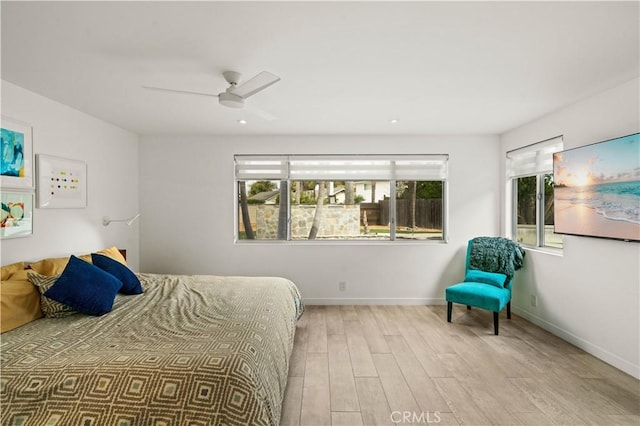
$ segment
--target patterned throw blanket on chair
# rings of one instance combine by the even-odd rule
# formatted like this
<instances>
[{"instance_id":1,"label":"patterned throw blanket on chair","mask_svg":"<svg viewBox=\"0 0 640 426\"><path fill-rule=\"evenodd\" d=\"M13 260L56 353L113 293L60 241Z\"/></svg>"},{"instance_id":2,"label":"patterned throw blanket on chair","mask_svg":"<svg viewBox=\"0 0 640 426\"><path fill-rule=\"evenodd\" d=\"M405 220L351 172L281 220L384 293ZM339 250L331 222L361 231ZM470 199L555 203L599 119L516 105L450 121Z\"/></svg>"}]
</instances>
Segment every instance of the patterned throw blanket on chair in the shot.
<instances>
[{"instance_id":1,"label":"patterned throw blanket on chair","mask_svg":"<svg viewBox=\"0 0 640 426\"><path fill-rule=\"evenodd\" d=\"M516 243L509 239L498 237L477 237L472 240L472 244L469 263L469 268L474 269L505 274L507 277L506 283L510 282L515 274L515 271L522 267L525 254L524 250Z\"/></svg>"}]
</instances>

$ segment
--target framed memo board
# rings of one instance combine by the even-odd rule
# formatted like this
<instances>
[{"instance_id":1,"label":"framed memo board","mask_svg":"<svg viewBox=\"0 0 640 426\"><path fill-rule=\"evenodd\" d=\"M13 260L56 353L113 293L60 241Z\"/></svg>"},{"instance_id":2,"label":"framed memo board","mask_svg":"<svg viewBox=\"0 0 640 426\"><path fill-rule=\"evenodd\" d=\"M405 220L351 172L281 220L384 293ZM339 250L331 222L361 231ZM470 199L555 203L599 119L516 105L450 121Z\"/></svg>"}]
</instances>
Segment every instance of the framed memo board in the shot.
<instances>
[{"instance_id":1,"label":"framed memo board","mask_svg":"<svg viewBox=\"0 0 640 426\"><path fill-rule=\"evenodd\" d=\"M40 154L36 154L36 160L37 182L37 208L84 208L87 204L87 167L85 162Z\"/></svg>"}]
</instances>

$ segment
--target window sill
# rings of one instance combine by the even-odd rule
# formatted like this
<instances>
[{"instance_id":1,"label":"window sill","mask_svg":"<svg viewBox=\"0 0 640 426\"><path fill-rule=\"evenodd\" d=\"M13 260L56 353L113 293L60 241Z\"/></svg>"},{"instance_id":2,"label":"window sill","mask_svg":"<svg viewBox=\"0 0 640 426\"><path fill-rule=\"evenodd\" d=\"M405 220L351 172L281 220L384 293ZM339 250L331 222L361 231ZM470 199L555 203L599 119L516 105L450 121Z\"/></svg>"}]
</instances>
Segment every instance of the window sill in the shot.
<instances>
[{"instance_id":1,"label":"window sill","mask_svg":"<svg viewBox=\"0 0 640 426\"><path fill-rule=\"evenodd\" d=\"M563 249L548 247L539 247L522 245L521 243L521 247L527 251L528 251L550 255L559 257L563 257Z\"/></svg>"},{"instance_id":2,"label":"window sill","mask_svg":"<svg viewBox=\"0 0 640 426\"><path fill-rule=\"evenodd\" d=\"M401 240L389 241L379 240L375 241L369 240L317 240L313 241L305 240L296 241L282 240L235 240L233 244L250 246L259 245L279 245L302 246L390 246L420 246L441 245L449 243L444 240Z\"/></svg>"}]
</instances>

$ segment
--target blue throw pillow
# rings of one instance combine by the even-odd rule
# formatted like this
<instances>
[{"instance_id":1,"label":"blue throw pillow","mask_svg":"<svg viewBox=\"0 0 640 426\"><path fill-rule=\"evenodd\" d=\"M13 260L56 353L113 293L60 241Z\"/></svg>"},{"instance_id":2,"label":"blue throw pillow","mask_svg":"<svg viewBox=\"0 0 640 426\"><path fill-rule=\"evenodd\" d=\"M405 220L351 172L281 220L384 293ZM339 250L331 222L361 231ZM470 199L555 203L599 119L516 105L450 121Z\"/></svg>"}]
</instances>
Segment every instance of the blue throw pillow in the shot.
<instances>
[{"instance_id":1,"label":"blue throw pillow","mask_svg":"<svg viewBox=\"0 0 640 426\"><path fill-rule=\"evenodd\" d=\"M123 283L117 278L93 265L74 256L71 256L67 265L58 280L43 294L47 297L69 306L75 310L86 314L99 316L111 311L116 296Z\"/></svg>"},{"instance_id":2,"label":"blue throw pillow","mask_svg":"<svg viewBox=\"0 0 640 426\"><path fill-rule=\"evenodd\" d=\"M464 280L466 282L475 282L487 284L495 286L500 288L504 288L506 279L507 278L505 274L488 272L477 270L470 269L468 270Z\"/></svg>"},{"instance_id":3,"label":"blue throw pillow","mask_svg":"<svg viewBox=\"0 0 640 426\"><path fill-rule=\"evenodd\" d=\"M123 284L120 290L121 293L131 295L144 293L140 282L136 275L127 267L121 263L107 256L95 253L91 254L93 264L104 271L109 273L119 279Z\"/></svg>"}]
</instances>

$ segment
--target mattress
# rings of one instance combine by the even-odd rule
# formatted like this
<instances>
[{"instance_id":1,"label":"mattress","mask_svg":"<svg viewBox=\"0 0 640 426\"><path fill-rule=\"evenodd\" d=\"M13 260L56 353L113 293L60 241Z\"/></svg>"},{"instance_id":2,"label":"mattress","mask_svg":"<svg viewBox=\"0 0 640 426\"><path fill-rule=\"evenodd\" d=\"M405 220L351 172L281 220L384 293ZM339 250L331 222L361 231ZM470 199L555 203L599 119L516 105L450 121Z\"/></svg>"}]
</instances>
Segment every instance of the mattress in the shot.
<instances>
[{"instance_id":1,"label":"mattress","mask_svg":"<svg viewBox=\"0 0 640 426\"><path fill-rule=\"evenodd\" d=\"M40 319L2 335L0 350L1 363L0 386L1 417L3 425L236 425L279 425L280 417L296 323L303 309L300 293L292 282L284 278L260 277L182 276L149 274L138 274L145 291L142 295L118 295L111 313L98 317L77 314L64 318Z\"/></svg>"}]
</instances>

